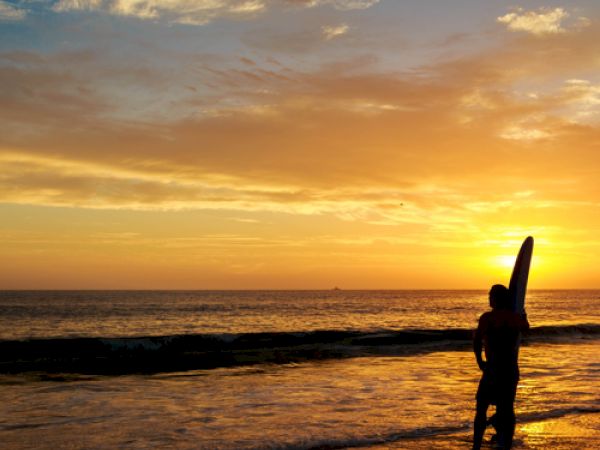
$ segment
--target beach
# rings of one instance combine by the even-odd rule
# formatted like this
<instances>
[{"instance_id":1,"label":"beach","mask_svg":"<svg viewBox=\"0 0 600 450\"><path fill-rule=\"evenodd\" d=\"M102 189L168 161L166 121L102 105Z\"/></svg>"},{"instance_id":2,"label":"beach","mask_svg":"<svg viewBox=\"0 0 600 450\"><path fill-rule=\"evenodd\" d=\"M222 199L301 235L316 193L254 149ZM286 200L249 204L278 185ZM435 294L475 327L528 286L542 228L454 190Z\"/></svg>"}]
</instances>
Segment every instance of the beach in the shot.
<instances>
[{"instance_id":1,"label":"beach","mask_svg":"<svg viewBox=\"0 0 600 450\"><path fill-rule=\"evenodd\" d=\"M317 448L469 448L475 393L480 374L468 344L457 331L474 324L478 313L486 311L485 292L471 291L418 292L388 291L261 293L221 295L218 302L211 293L187 294L189 298L177 304L175 293L161 292L162 299L171 299L172 309L187 312L191 303L215 315L251 309L258 323L267 323L273 312L272 298L289 296L289 303L323 303L320 313L302 330L282 332L288 324L302 322L296 317L281 323L277 336L281 353L285 347L282 336L316 340L314 331L332 323L355 322L361 314L374 321L377 310L384 327L329 329L340 340L318 344L323 352L295 358L290 350L287 359L279 363L268 360L206 369L138 371L116 375L80 371L40 370L45 365L37 361L39 370L11 371L5 356L0 381L0 438L6 448L258 448L304 449ZM544 291L531 293L529 316L535 337L524 341L520 354L521 374L516 403L517 423L514 448L596 449L600 443L600 360L598 354L599 324L595 315L578 316L568 302L588 303L587 311L597 311L598 291ZM146 301L128 302L126 293L81 294L80 304L96 312L112 302L111 322L124 328L125 316L137 327L140 314L154 327L156 317L150 317ZM407 323L427 314L431 303L457 309L449 316L448 327L417 331ZM40 296L17 301L14 295L3 293L4 311L25 312L16 304L40 307ZM55 340L61 328L44 328L40 322L36 339L48 345L50 331ZM399 305L415 305L428 298L418 314L398 314ZM274 342L263 339L262 345L252 341L257 354L269 355ZM241 338L230 329L226 334L208 334L230 344ZM554 301L555 315L538 321L536 317ZM80 310L79 331L94 325ZM74 309L64 310L64 328L69 331ZM17 340L8 339L5 325L2 344L27 341L21 334ZM412 330L420 338L406 341L406 332ZM120 350L119 359L137 358ZM446 333L441 341L434 331ZM68 294L53 293L64 300ZM244 328L243 336L254 335ZM13 317L14 330L20 328ZM219 301L226 306L219 312ZM334 346L337 352L325 353Z\"/></svg>"}]
</instances>

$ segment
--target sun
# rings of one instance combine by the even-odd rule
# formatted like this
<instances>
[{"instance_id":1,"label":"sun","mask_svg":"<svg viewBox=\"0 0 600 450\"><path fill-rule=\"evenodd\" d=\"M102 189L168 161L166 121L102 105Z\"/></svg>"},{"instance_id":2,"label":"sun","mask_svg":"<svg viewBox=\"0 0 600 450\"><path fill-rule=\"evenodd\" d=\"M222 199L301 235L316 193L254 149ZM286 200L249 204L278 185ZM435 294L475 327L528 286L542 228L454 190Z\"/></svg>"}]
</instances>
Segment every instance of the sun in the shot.
<instances>
[{"instance_id":1,"label":"sun","mask_svg":"<svg viewBox=\"0 0 600 450\"><path fill-rule=\"evenodd\" d=\"M515 263L516 257L512 255L500 255L495 258L496 264L504 268L511 268L513 267Z\"/></svg>"}]
</instances>

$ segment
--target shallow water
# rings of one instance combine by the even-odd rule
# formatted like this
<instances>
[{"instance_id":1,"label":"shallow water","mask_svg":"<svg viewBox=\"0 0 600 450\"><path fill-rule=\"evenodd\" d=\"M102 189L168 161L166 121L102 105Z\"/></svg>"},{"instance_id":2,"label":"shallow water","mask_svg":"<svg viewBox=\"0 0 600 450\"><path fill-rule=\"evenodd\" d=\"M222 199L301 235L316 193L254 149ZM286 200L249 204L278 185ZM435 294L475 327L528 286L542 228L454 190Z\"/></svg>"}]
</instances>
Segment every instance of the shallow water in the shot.
<instances>
[{"instance_id":1,"label":"shallow water","mask_svg":"<svg viewBox=\"0 0 600 450\"><path fill-rule=\"evenodd\" d=\"M0 436L7 448L139 448L172 446L179 448L310 448L326 445L343 448L379 444L393 445L399 448L427 448L428 442L463 443L467 449L474 404L474 395L479 375L470 352L438 352L419 356L346 359L296 365L263 366L140 376L73 378L69 381L48 381L33 375L3 376L0 391ZM569 432L558 425L565 418L578 421L577 426L587 439L578 439L578 448L596 449L600 438L600 363L597 340L574 344L541 344L521 349L522 379L519 386L516 406L519 423L517 434L521 448L541 448L559 433Z\"/></svg>"}]
</instances>

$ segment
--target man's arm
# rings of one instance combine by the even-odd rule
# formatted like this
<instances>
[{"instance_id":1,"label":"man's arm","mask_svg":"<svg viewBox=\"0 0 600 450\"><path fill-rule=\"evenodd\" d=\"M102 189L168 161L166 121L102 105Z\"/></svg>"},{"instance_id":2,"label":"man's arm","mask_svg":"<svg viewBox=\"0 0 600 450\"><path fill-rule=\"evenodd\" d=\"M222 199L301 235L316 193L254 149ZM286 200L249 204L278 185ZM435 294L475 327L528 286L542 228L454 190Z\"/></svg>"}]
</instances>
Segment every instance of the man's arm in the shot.
<instances>
[{"instance_id":1,"label":"man's arm","mask_svg":"<svg viewBox=\"0 0 600 450\"><path fill-rule=\"evenodd\" d=\"M530 325L528 321L526 312L524 311L523 313L519 315L519 325L520 331L527 331L530 329Z\"/></svg>"},{"instance_id":2,"label":"man's arm","mask_svg":"<svg viewBox=\"0 0 600 450\"><path fill-rule=\"evenodd\" d=\"M482 372L485 368L486 364L482 357L483 343L483 333L482 329L483 315L479 321L478 326L474 334L473 345L473 350L479 367Z\"/></svg>"}]
</instances>

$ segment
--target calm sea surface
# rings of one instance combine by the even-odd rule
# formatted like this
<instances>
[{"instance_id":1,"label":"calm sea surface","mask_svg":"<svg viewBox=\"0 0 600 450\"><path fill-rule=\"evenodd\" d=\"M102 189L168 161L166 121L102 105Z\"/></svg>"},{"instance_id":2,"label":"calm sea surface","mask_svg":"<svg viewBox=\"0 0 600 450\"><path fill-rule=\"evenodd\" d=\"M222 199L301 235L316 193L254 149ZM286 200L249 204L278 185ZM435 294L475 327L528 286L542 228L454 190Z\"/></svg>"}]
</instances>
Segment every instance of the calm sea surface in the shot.
<instances>
[{"instance_id":1,"label":"calm sea surface","mask_svg":"<svg viewBox=\"0 0 600 450\"><path fill-rule=\"evenodd\" d=\"M78 336L111 337L122 336L160 336L191 333L234 333L325 330L429 329L474 328L480 314L488 308L487 292L482 291L25 291L0 292L0 339L15 339ZM533 291L528 294L526 309L533 325L560 325L589 323L600 324L600 291Z\"/></svg>"},{"instance_id":2,"label":"calm sea surface","mask_svg":"<svg viewBox=\"0 0 600 450\"><path fill-rule=\"evenodd\" d=\"M0 292L0 448L322 448L469 448L474 399L479 373L465 336L488 306L485 291L360 291L110 292L76 291L22 292ZM516 448L600 449L600 291L533 291L528 294L527 310L533 330L520 355L522 378L518 389ZM96 373L102 364L131 364L118 376ZM69 362L90 359L92 354L95 364L82 370L66 370ZM209 355L215 361L211 369L193 369ZM146 370L155 358L167 362L158 370ZM176 370L184 359L192 370Z\"/></svg>"}]
</instances>

